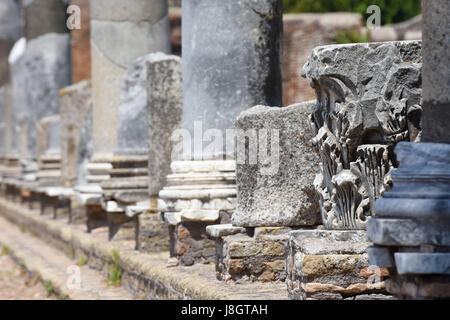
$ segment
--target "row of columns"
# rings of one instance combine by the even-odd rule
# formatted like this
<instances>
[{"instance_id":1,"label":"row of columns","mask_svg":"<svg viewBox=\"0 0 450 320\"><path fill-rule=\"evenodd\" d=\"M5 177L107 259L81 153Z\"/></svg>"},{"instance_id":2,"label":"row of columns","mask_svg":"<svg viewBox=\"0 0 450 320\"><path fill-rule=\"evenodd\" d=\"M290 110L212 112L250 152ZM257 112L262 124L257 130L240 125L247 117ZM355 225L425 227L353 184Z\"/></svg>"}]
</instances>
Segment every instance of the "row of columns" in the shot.
<instances>
[{"instance_id":1,"label":"row of columns","mask_svg":"<svg viewBox=\"0 0 450 320\"><path fill-rule=\"evenodd\" d=\"M72 199L69 211L78 206L86 214L88 230L108 225L110 241L124 223L134 222L137 250L147 227L165 223L163 242L170 243L172 263L185 265L214 261L224 280L260 262L273 269L263 271L259 280L283 280L282 260L286 257L287 285L292 298L329 298L354 294L352 290L373 291L360 288L363 275L368 266L366 248L371 240L375 245L368 250L370 258L378 267L387 268L390 280L387 290L402 297L441 298L447 294L424 294L427 284L448 286L448 229L447 133L445 129L448 100L448 42L444 31L449 21L442 13L449 5L444 1L424 1L424 42L422 52L420 42L400 42L375 45L361 44L315 48L302 72L315 89L317 101L281 109L281 84L282 0L228 2L217 0L182 0L182 60L170 54L170 32L167 0L90 0L88 13L90 33L90 73L77 70L86 56L70 56L70 38L66 28L65 2L60 0L36 0L23 2L21 7L13 0L0 7L1 23L12 17L0 40L11 47L20 35L18 22L21 9L23 38L17 42L9 55L11 94L8 93L8 68L4 68L7 54L0 56L0 82L2 130L7 131L2 147L3 164L10 165L20 182L11 184L35 193L36 198L54 203L55 211ZM290 164L269 178L258 175L252 165L236 167L234 126L237 117L238 128L279 129L279 123L292 124L282 143L282 160L290 163L294 151L287 141L300 144L303 151L295 153L301 163L313 162L322 173L312 182L310 172L300 168L292 178ZM323 258L345 262L349 255L357 260L355 269L335 276L336 270L313 276L305 274L307 262ZM310 123L319 157L308 157L309 143L295 136L295 126L304 126ZM232 258L231 248L262 248L263 255L241 260ZM72 34L72 49L88 50L86 41L76 37ZM407 232L415 225L421 233L412 243ZM294 197L304 197L309 204L291 205ZM289 195L282 199L269 198L283 190L289 190ZM90 74L93 78L68 86L73 79L86 79ZM242 113L256 104L273 108L258 108ZM320 200L313 203L312 185ZM389 187L388 177L393 179L393 189L385 193ZM20 159L23 167L20 172L14 159ZM42 128L42 138L37 139L36 128ZM407 291L411 282L417 286L414 292ZM86 8L86 1L72 1L77 3ZM394 149L401 164L397 168ZM423 109L422 128L418 120ZM155 247L150 236L148 247Z\"/></svg>"}]
</instances>

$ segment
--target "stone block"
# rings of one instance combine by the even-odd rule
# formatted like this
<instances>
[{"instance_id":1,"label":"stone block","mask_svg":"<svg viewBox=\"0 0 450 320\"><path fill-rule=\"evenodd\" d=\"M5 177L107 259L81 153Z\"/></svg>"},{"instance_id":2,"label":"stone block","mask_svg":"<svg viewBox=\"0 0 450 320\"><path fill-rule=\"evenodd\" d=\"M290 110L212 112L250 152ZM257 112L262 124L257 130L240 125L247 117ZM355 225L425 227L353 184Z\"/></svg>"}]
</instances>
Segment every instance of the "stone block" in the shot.
<instances>
[{"instance_id":1,"label":"stone block","mask_svg":"<svg viewBox=\"0 0 450 320\"><path fill-rule=\"evenodd\" d=\"M168 226L164 222L159 215L154 213L148 212L144 212L139 215L140 232L139 234L140 252L164 252L169 251L170 247L169 230Z\"/></svg>"},{"instance_id":2,"label":"stone block","mask_svg":"<svg viewBox=\"0 0 450 320\"><path fill-rule=\"evenodd\" d=\"M398 274L450 274L450 253L425 253L403 252L396 252L394 255L396 267Z\"/></svg>"},{"instance_id":3,"label":"stone block","mask_svg":"<svg viewBox=\"0 0 450 320\"><path fill-rule=\"evenodd\" d=\"M285 247L288 237L287 231L281 234L267 234L261 235L257 238L249 235L242 232L234 235L226 235L215 239L216 245L216 275L217 279L227 282L243 283L249 281L271 282L274 281L284 281L286 276L285 269Z\"/></svg>"},{"instance_id":4,"label":"stone block","mask_svg":"<svg viewBox=\"0 0 450 320\"><path fill-rule=\"evenodd\" d=\"M391 246L420 246L421 244L425 244L439 246L450 246L450 221L444 221L440 223L434 223L434 221L424 220L396 219L388 219L374 218L369 220L368 224L367 233L371 241L378 245Z\"/></svg>"},{"instance_id":5,"label":"stone block","mask_svg":"<svg viewBox=\"0 0 450 320\"><path fill-rule=\"evenodd\" d=\"M209 236L213 238L220 238L224 236L231 235L239 233L245 233L245 228L232 226L232 224L221 224L217 225L214 225L208 226L206 230Z\"/></svg>"},{"instance_id":6,"label":"stone block","mask_svg":"<svg viewBox=\"0 0 450 320\"><path fill-rule=\"evenodd\" d=\"M31 1L22 1L22 7L23 25L22 32L24 37L29 40L35 39L43 35L53 33L63 34L68 32L66 25L66 2L63 0L33 0Z\"/></svg>"},{"instance_id":7,"label":"stone block","mask_svg":"<svg viewBox=\"0 0 450 320\"><path fill-rule=\"evenodd\" d=\"M309 299L334 299L355 298L360 295L375 294L386 295L384 280L390 275L386 269L372 269L369 265L368 256L365 250L369 243L363 231L302 230L297 230L290 233L286 256L287 287L290 298L302 300Z\"/></svg>"},{"instance_id":8,"label":"stone block","mask_svg":"<svg viewBox=\"0 0 450 320\"><path fill-rule=\"evenodd\" d=\"M314 106L314 102L306 102L283 108L257 106L242 112L236 120L237 138L236 146L237 208L232 218L234 226L248 227L265 226L300 226L313 225L320 222L320 216L319 205L315 195L313 184L316 168L319 164L319 158L310 142L312 135L308 127L307 119Z\"/></svg>"},{"instance_id":9,"label":"stone block","mask_svg":"<svg viewBox=\"0 0 450 320\"><path fill-rule=\"evenodd\" d=\"M381 267L387 267L389 268L394 267L395 264L393 258L392 254L389 248L376 246L371 246L367 248L367 251L369 255L369 260L371 265L373 265Z\"/></svg>"},{"instance_id":10,"label":"stone block","mask_svg":"<svg viewBox=\"0 0 450 320\"><path fill-rule=\"evenodd\" d=\"M182 214L177 214L177 212L164 213L164 219L168 225L170 241L170 249L171 257L176 257L180 265L190 266L196 263L209 263L214 262L215 254L215 245L214 240L210 239L206 230L209 225L224 223L229 223L229 215L225 212L221 212L218 218L212 222L204 221L199 221L199 219L193 219L194 221L187 219L183 219Z\"/></svg>"}]
</instances>

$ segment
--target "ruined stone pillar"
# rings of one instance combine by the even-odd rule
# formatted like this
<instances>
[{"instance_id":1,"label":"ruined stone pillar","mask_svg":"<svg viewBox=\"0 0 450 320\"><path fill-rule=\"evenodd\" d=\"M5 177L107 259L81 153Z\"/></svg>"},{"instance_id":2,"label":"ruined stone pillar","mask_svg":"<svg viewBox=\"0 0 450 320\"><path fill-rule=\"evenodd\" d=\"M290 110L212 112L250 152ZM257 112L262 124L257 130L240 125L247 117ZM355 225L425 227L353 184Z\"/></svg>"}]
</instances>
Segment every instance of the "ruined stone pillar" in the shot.
<instances>
[{"instance_id":1,"label":"ruined stone pillar","mask_svg":"<svg viewBox=\"0 0 450 320\"><path fill-rule=\"evenodd\" d=\"M0 175L8 175L8 171L11 171L10 163L14 158L11 153L12 149L12 136L13 126L12 115L10 72L9 67L8 58L15 41L19 39L21 33L20 26L20 9L18 3L13 0L5 0L0 3L0 171Z\"/></svg>"},{"instance_id":2,"label":"ruined stone pillar","mask_svg":"<svg viewBox=\"0 0 450 320\"><path fill-rule=\"evenodd\" d=\"M93 103L93 141L94 153L87 167L88 173L86 180L90 185L76 187L80 194L79 200L83 204L101 207L102 191L100 184L111 178L110 170L124 177L136 170L136 166L143 172L147 173L148 150L146 137L148 132L146 112L146 100L142 100L143 95L133 90L142 91L142 87L134 85L140 81L131 77L144 72L145 62L139 64L136 60L152 52L170 52L170 27L167 0L132 0L125 3L121 0L91 0L90 12L91 16L92 97ZM138 195L148 196L146 178L144 186L135 188L145 190ZM127 70L130 74L127 78ZM141 79L145 82L145 77Z\"/></svg>"},{"instance_id":3,"label":"ruined stone pillar","mask_svg":"<svg viewBox=\"0 0 450 320\"><path fill-rule=\"evenodd\" d=\"M281 106L281 55L282 33L282 1L276 0L250 1L184 0L182 6L183 100L183 115L184 129L179 145L182 155L172 160L172 174L167 177L168 184L160 193L159 210L164 213L165 219L170 224L172 254L182 265L191 265L197 262L213 261L215 254L214 244L206 237L206 225L229 222L230 214L235 208L236 187L235 182L234 140L234 121L242 111L258 104Z\"/></svg>"},{"instance_id":4,"label":"ruined stone pillar","mask_svg":"<svg viewBox=\"0 0 450 320\"><path fill-rule=\"evenodd\" d=\"M66 24L66 3L62 0L35 0L31 1L22 1L23 34L25 39L17 43L17 49L11 62L13 90L13 104L15 119L15 126L20 128L19 132L15 132L15 136L20 137L20 143L25 142L26 148L22 149L21 156L24 160L31 160L32 164L37 155L36 126L42 118L59 113L59 90L71 82L70 43L70 38ZM17 140L15 145L19 145Z\"/></svg>"},{"instance_id":5,"label":"ruined stone pillar","mask_svg":"<svg viewBox=\"0 0 450 320\"><path fill-rule=\"evenodd\" d=\"M94 154L92 162L99 162L104 160L111 161L117 142L117 112L120 102L122 80L127 70L137 58L152 52L169 52L170 46L168 10L166 0L130 0L125 3L121 0L91 0L91 39L92 71L93 101L94 106L93 121Z\"/></svg>"},{"instance_id":6,"label":"ruined stone pillar","mask_svg":"<svg viewBox=\"0 0 450 320\"><path fill-rule=\"evenodd\" d=\"M400 298L409 299L450 299L450 143L450 135L448 131L448 121L450 121L450 75L448 63L450 56L450 41L448 36L450 3L444 0L423 0L423 9L423 94L422 139L420 143L401 143L394 150L400 167L391 174L393 187L376 202L374 208L374 217L368 221L368 236L375 245L369 248L370 263L376 266L388 268L392 277L386 283L387 290Z\"/></svg>"},{"instance_id":7,"label":"ruined stone pillar","mask_svg":"<svg viewBox=\"0 0 450 320\"><path fill-rule=\"evenodd\" d=\"M382 280L389 275L386 269L372 270L369 266L366 249L369 244L365 230L369 219L373 214L374 203L390 185L390 176L397 163L391 152L397 143L403 141L416 141L420 135L421 91L421 70L422 62L420 41L410 41L322 46L315 48L303 68L302 75L308 79L317 96L317 103L310 117L310 125L315 135L313 141L321 158L320 171L313 182L319 201L324 230L299 230L291 232L287 252L287 283L290 297L296 299L341 299L345 298L362 299L388 299ZM315 268L324 262L332 264L333 268ZM378 277L374 283L372 274Z\"/></svg>"},{"instance_id":8,"label":"ruined stone pillar","mask_svg":"<svg viewBox=\"0 0 450 320\"><path fill-rule=\"evenodd\" d=\"M158 232L154 226L160 220L156 213L156 203L152 201L165 184L167 176L170 172L170 165L173 143L171 139L173 131L182 128L182 94L181 59L176 56L164 54L160 52L149 54L137 59L129 69L124 79L123 89L118 114L118 143L112 162L113 167L110 172L111 178L101 184L103 190L102 203L110 221L110 237L114 236L121 224L131 220L141 219L142 229L149 232L153 237L143 237L146 243L153 247L157 246L156 241L152 243ZM146 220L153 220L153 225L144 225ZM166 244L163 249L168 249L168 238ZM143 214L142 219L137 215ZM163 234L168 237L167 231Z\"/></svg>"},{"instance_id":9,"label":"ruined stone pillar","mask_svg":"<svg viewBox=\"0 0 450 320\"><path fill-rule=\"evenodd\" d=\"M148 0L132 0L126 4L119 0L110 1L104 0L91 0L90 5L90 10L92 82L93 116L93 132L94 154L88 167L89 173L86 180L90 183L97 184L108 179L112 159L117 143L117 118L120 102L122 82L127 70L136 59L151 52L161 51L166 52L170 51L169 26L169 22L167 14L167 4L165 0L152 1ZM97 193L101 192L100 186L96 186Z\"/></svg>"}]
</instances>

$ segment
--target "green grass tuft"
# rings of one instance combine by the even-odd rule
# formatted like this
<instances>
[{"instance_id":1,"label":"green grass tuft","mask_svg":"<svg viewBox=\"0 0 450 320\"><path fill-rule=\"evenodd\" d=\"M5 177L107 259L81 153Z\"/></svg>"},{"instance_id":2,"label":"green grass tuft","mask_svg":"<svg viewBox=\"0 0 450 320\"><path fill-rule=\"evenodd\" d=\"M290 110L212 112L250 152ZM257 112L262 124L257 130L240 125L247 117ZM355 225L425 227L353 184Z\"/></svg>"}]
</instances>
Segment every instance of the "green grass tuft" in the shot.
<instances>
[{"instance_id":1,"label":"green grass tuft","mask_svg":"<svg viewBox=\"0 0 450 320\"><path fill-rule=\"evenodd\" d=\"M46 292L46 296L49 297L54 294L54 287L52 282L50 281L46 281L44 284L44 285Z\"/></svg>"},{"instance_id":2,"label":"green grass tuft","mask_svg":"<svg viewBox=\"0 0 450 320\"><path fill-rule=\"evenodd\" d=\"M116 286L121 284L122 276L122 270L120 266L120 258L119 253L115 250L113 250L112 257L112 262L109 267L108 285L112 286Z\"/></svg>"}]
</instances>

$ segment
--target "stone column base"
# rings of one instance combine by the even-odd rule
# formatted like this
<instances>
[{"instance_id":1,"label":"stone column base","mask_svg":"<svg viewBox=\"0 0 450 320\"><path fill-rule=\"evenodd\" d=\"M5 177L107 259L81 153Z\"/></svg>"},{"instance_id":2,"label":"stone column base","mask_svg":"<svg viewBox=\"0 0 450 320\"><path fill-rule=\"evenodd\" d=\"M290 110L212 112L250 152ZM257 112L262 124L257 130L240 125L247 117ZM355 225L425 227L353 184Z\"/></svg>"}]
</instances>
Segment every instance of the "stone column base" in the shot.
<instances>
[{"instance_id":1,"label":"stone column base","mask_svg":"<svg viewBox=\"0 0 450 320\"><path fill-rule=\"evenodd\" d=\"M230 221L230 217L226 211L218 212L209 211L209 215L205 215L205 211L201 212L203 216L199 216L189 215L185 212L167 212L163 214L164 219L168 225L170 242L170 255L177 260L172 263L186 266L190 266L196 263L214 263L216 254L215 243L207 234L207 227L212 225Z\"/></svg>"},{"instance_id":2,"label":"stone column base","mask_svg":"<svg viewBox=\"0 0 450 320\"><path fill-rule=\"evenodd\" d=\"M366 249L370 244L364 231L313 230L298 230L290 232L286 258L287 284L289 298L297 300L339 300L394 299L386 293L384 280L390 275L386 268L370 268Z\"/></svg>"},{"instance_id":3,"label":"stone column base","mask_svg":"<svg viewBox=\"0 0 450 320\"><path fill-rule=\"evenodd\" d=\"M392 276L390 281L386 283L387 290L402 299L450 299L450 145L435 143L403 143L398 144L395 150L397 158L400 163L398 169L392 172L393 187L382 196L374 205L374 215L367 223L367 232L370 239L375 245L368 249L371 263L383 267L389 268Z\"/></svg>"},{"instance_id":4,"label":"stone column base","mask_svg":"<svg viewBox=\"0 0 450 320\"><path fill-rule=\"evenodd\" d=\"M172 263L191 266L195 263L204 263L215 262L215 242L208 237L206 227L210 225L229 223L236 204L235 165L235 160L211 160L209 161L176 161L171 164L172 172L167 178L167 185L159 192L158 209L162 214L169 228L171 256L177 260Z\"/></svg>"},{"instance_id":5,"label":"stone column base","mask_svg":"<svg viewBox=\"0 0 450 320\"><path fill-rule=\"evenodd\" d=\"M62 185L61 168L61 158L59 154L57 155L43 155L39 161L39 170L36 174L36 179L40 187L56 187Z\"/></svg>"},{"instance_id":6,"label":"stone column base","mask_svg":"<svg viewBox=\"0 0 450 320\"><path fill-rule=\"evenodd\" d=\"M263 282L278 281L284 282L286 277L285 266L285 248L291 228L262 227L252 228L248 228L234 227L230 224L207 226L207 233L215 240L216 250L216 276L218 280L222 280L228 283L242 283L246 281L259 281Z\"/></svg>"}]
</instances>

